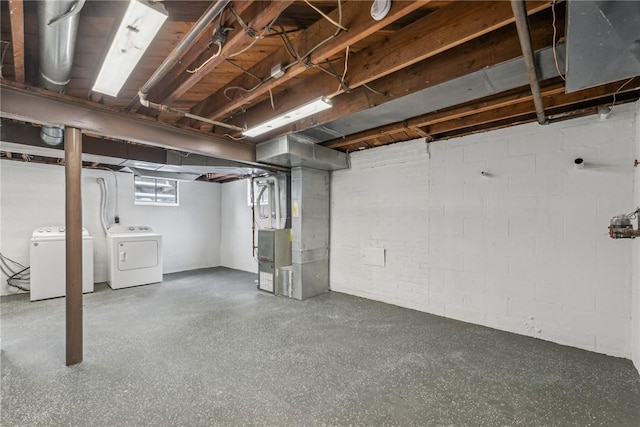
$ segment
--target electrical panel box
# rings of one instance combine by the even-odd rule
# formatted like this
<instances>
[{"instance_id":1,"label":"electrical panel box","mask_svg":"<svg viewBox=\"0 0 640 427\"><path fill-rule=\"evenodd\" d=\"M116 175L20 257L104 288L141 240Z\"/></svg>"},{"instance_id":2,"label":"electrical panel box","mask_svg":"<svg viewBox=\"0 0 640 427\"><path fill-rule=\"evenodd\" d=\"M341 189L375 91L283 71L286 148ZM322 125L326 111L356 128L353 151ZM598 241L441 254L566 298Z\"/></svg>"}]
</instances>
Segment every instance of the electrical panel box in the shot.
<instances>
[{"instance_id":1,"label":"electrical panel box","mask_svg":"<svg viewBox=\"0 0 640 427\"><path fill-rule=\"evenodd\" d=\"M291 229L263 229L258 231L258 249L259 275L258 288L261 290L274 293L275 287L279 279L279 268L286 266L291 265Z\"/></svg>"}]
</instances>

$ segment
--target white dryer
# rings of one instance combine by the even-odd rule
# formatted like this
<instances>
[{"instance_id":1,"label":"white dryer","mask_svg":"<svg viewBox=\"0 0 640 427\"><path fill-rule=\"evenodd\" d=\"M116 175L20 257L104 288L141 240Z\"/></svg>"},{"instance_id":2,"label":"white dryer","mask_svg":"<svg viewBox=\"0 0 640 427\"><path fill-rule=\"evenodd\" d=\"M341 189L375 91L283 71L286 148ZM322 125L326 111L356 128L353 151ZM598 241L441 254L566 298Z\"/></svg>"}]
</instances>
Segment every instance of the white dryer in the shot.
<instances>
[{"instance_id":1,"label":"white dryer","mask_svg":"<svg viewBox=\"0 0 640 427\"><path fill-rule=\"evenodd\" d=\"M154 232L150 226L125 226L119 225L109 228L107 236L108 266L109 275L108 282L112 289L117 289L153 283L161 282L163 270L162 255L162 236Z\"/></svg>"},{"instance_id":2,"label":"white dryer","mask_svg":"<svg viewBox=\"0 0 640 427\"><path fill-rule=\"evenodd\" d=\"M66 235L64 226L44 226L33 230L30 246L30 301L66 296ZM87 230L83 228L82 233L83 237L82 252L83 261L82 270L82 283L83 293L94 292L94 285L93 240Z\"/></svg>"}]
</instances>

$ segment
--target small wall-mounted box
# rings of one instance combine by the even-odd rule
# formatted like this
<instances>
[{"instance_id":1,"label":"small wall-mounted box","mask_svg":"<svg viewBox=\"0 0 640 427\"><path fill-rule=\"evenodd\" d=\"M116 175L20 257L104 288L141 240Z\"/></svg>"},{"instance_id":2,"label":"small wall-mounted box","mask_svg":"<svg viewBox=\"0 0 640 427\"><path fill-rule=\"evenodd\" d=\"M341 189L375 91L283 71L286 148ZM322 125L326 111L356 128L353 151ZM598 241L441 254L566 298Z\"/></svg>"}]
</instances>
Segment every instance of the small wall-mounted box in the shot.
<instances>
[{"instance_id":1,"label":"small wall-mounted box","mask_svg":"<svg viewBox=\"0 0 640 427\"><path fill-rule=\"evenodd\" d=\"M367 265L378 266L385 267L385 249L381 248L373 248L369 247L367 248L361 248L361 258L362 264Z\"/></svg>"}]
</instances>

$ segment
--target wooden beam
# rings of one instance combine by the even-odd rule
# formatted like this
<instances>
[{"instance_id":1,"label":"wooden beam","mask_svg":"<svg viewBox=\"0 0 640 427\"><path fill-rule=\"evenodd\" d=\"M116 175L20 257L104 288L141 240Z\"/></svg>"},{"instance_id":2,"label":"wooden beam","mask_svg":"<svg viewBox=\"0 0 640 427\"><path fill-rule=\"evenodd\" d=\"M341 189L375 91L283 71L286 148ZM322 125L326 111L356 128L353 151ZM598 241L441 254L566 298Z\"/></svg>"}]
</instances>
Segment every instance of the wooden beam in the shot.
<instances>
[{"instance_id":1,"label":"wooden beam","mask_svg":"<svg viewBox=\"0 0 640 427\"><path fill-rule=\"evenodd\" d=\"M24 7L23 0L9 0L9 4L11 28L13 59L15 74L15 81L22 83L25 83L25 75L24 22Z\"/></svg>"},{"instance_id":2,"label":"wooden beam","mask_svg":"<svg viewBox=\"0 0 640 427\"><path fill-rule=\"evenodd\" d=\"M121 113L108 108L67 96L39 90L29 90L8 86L4 81L0 88L2 103L1 117L41 124L57 124L80 128L84 131L92 134L159 147L181 150L222 159L232 160L255 165L255 150L253 146L246 143L231 141L208 134L187 130L149 120L143 120L138 117Z\"/></svg>"},{"instance_id":3,"label":"wooden beam","mask_svg":"<svg viewBox=\"0 0 640 427\"><path fill-rule=\"evenodd\" d=\"M370 2L355 1L342 4L342 23L349 31L336 32L337 28L326 20L322 19L301 33L292 41L294 50L303 58L302 62L292 61L289 53L283 45L267 58L248 70L253 75L261 76L265 83L250 92L236 91L232 100L228 101L221 90L191 108L192 113L200 116L217 118L224 117L280 85L303 73L308 67L308 63L320 63L379 30L426 4L429 0L394 1L389 14L380 21L373 21L370 16ZM255 86L255 79L248 75L242 74L228 85L247 88ZM271 67L280 64L286 65L288 69L284 76L277 79L269 79ZM328 15L335 21L339 21L337 10ZM192 125L196 122L189 120L181 120L181 123ZM300 102L307 101L301 98ZM308 61L304 60L308 56Z\"/></svg>"},{"instance_id":4,"label":"wooden beam","mask_svg":"<svg viewBox=\"0 0 640 427\"><path fill-rule=\"evenodd\" d=\"M185 54L163 78L160 84L156 85L151 91L148 97L151 100L161 103L171 104L166 98L167 94L176 86L172 84L177 78L185 74L187 69L200 57L207 52L209 43L211 40L211 31L204 31ZM246 10L255 5L254 0L249 0L245 1L235 2L231 5L237 13L242 16ZM234 33L239 24L233 23Z\"/></svg>"},{"instance_id":5,"label":"wooden beam","mask_svg":"<svg viewBox=\"0 0 640 427\"><path fill-rule=\"evenodd\" d=\"M68 127L65 130L65 183L66 205L65 213L66 243L66 366L78 364L83 361L83 294L82 271L83 259L82 212L81 189L82 155L82 134L80 129Z\"/></svg>"},{"instance_id":6,"label":"wooden beam","mask_svg":"<svg viewBox=\"0 0 640 427\"><path fill-rule=\"evenodd\" d=\"M401 123L396 123L349 136L349 137L328 142L322 145L335 149L349 147L378 140L382 135L396 135L401 134L407 129L427 128L428 136L435 137L444 134L450 134L461 129L474 128L495 123L500 126L509 121L520 120L524 117L531 117L531 121L536 119L532 96L528 89L525 87L511 93L484 99L479 102L473 102L441 111L413 118ZM610 97L621 86L621 82L614 83L569 94L564 93L563 84L556 80L555 83L547 83L542 89L542 93L545 107L556 114L560 111L564 111L569 107L590 102L610 101ZM637 85L632 85L619 92L618 97L638 91Z\"/></svg>"},{"instance_id":7,"label":"wooden beam","mask_svg":"<svg viewBox=\"0 0 640 427\"><path fill-rule=\"evenodd\" d=\"M200 55L194 60L184 65L191 65L182 71L171 84L164 87L159 97L162 104L170 104L186 92L232 55L248 47L255 39L247 35L238 22L234 20L234 26L231 35L225 44L219 56L207 62L217 47L211 47L211 51L205 49L211 38L206 37L191 50L195 52L201 51ZM266 3L260 2L255 4L251 11L251 19L247 19L249 27L257 31L259 35L263 28L267 26L289 6L295 0L281 0ZM204 67L195 73L188 73L186 69L195 69L205 63ZM185 57L183 63L190 59L191 55ZM203 41L207 43L202 50Z\"/></svg>"},{"instance_id":8,"label":"wooden beam","mask_svg":"<svg viewBox=\"0 0 640 427\"><path fill-rule=\"evenodd\" d=\"M499 105L492 109L482 111L472 115L468 115L443 122L428 124L428 133L434 135L445 133L460 129L508 119L513 119L523 115L535 113L535 109L532 97L529 95L509 105ZM614 83L567 94L562 91L561 92L553 91L542 96L545 109L555 110L590 101L594 101L609 97L620 87L621 83L618 82ZM632 86L622 90L617 94L622 94L635 91L637 87Z\"/></svg>"},{"instance_id":9,"label":"wooden beam","mask_svg":"<svg viewBox=\"0 0 640 427\"><path fill-rule=\"evenodd\" d=\"M361 51L353 55L349 61L347 80L351 93L336 90L338 84L336 79L328 75L303 80L275 97L277 109L273 110L270 103L266 101L252 107L238 124L250 126L263 122L273 116L290 110L300 104L300 99L311 99L331 93L343 95L333 97L333 108L297 124L297 130L310 126L329 122L349 114L369 108L375 105L480 70L485 67L522 56L515 28L508 25L513 23L514 19L509 2L499 1L495 2L460 2L454 3L429 15L389 37L385 43ZM552 31L546 16L532 18L532 31L537 48L546 47L551 40ZM375 90L386 94L381 97L369 92L352 90L374 80ZM535 13L549 7L549 2L529 2L529 13ZM455 16L461 16L466 24L459 24ZM454 23L442 25L443 21Z\"/></svg>"}]
</instances>

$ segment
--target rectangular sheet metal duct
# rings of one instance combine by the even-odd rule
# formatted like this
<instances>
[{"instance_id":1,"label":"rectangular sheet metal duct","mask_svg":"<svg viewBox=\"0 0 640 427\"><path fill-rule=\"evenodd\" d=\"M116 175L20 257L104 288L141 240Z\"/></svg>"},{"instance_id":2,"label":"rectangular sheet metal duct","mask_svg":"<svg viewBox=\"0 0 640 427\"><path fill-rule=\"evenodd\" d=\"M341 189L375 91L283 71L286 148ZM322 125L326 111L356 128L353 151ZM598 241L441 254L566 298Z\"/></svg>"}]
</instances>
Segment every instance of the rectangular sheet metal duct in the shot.
<instances>
[{"instance_id":1,"label":"rectangular sheet metal duct","mask_svg":"<svg viewBox=\"0 0 640 427\"><path fill-rule=\"evenodd\" d=\"M527 72L523 58L519 57L475 72L356 113L348 115L329 123L302 131L295 135L320 143L376 127L403 121L413 117L453 106L528 85ZM551 47L535 52L535 61L538 75L541 81L558 76ZM560 43L557 47L560 68L564 68L564 45Z\"/></svg>"},{"instance_id":2,"label":"rectangular sheet metal duct","mask_svg":"<svg viewBox=\"0 0 640 427\"><path fill-rule=\"evenodd\" d=\"M568 3L567 44L568 48L566 78L566 89L568 93L640 75L640 1L599 1L575 0Z\"/></svg>"},{"instance_id":3,"label":"rectangular sheet metal duct","mask_svg":"<svg viewBox=\"0 0 640 427\"><path fill-rule=\"evenodd\" d=\"M256 157L257 161L286 167L297 167L301 166L321 170L330 171L348 168L348 161L347 154L342 152L324 147L311 143L305 142L295 135L287 135L256 145Z\"/></svg>"}]
</instances>

